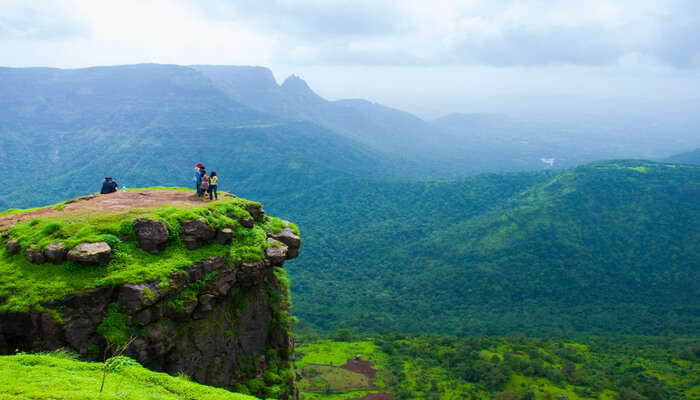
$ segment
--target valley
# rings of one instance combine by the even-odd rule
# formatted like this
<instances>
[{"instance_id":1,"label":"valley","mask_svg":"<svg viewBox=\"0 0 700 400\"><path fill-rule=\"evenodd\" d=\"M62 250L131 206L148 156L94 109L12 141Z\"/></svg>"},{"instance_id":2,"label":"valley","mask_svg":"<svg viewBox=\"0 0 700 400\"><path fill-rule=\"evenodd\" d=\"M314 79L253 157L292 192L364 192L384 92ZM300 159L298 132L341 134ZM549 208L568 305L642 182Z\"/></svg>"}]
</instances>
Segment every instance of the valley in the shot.
<instances>
[{"instance_id":1,"label":"valley","mask_svg":"<svg viewBox=\"0 0 700 400\"><path fill-rule=\"evenodd\" d=\"M62 399L91 397L110 341L138 337L112 375L135 386L124 392L109 379L107 398L211 398L296 398L335 400L444 399L700 399L697 340L700 329L700 168L693 134L678 125L665 127L677 137L669 142L652 135L636 142L629 139L645 122L586 121L571 131L566 123L528 121L497 114L451 114L431 121L363 99L326 101L295 75L279 85L266 67L140 64L70 70L47 68L0 68L0 166L14 173L0 175L0 231L4 233L0 257L0 372L0 398L46 399L51 388L33 388L21 375L47 374ZM46 247L58 241L69 247L101 241L113 249L111 261L97 269L70 260L57 266L45 257ZM193 197L192 166L200 161L219 174L223 201L208 203ZM166 225L161 254L153 254L136 238L134 220L152 218ZM215 232L232 229L236 236L223 245L210 236L195 250L186 246L201 240L187 236L183 224L202 219ZM196 271L173 292L160 290L178 282L178 270L213 265L217 271ZM119 308L120 294L133 284L148 284L138 299ZM94 196L104 176L113 176L126 191ZM67 387L58 382L69 373L77 374L84 388ZM237 283L220 294L216 285L233 273ZM276 242L287 231L295 238L296 249ZM189 380L229 389L237 394L197 386ZM295 260L280 268L282 247ZM179 377L155 375L141 366Z\"/></svg>"}]
</instances>

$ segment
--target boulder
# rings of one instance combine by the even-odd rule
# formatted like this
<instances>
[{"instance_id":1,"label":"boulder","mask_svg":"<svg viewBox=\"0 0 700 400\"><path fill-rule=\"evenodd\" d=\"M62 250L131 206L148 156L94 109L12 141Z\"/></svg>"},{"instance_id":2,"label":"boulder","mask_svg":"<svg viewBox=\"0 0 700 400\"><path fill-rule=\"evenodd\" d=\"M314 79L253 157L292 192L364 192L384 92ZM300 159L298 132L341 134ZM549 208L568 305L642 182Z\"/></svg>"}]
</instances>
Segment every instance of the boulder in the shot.
<instances>
[{"instance_id":1,"label":"boulder","mask_svg":"<svg viewBox=\"0 0 700 400\"><path fill-rule=\"evenodd\" d=\"M235 232L233 228L226 228L219 230L217 233L216 239L218 243L223 245L227 244L234 238L235 234Z\"/></svg>"},{"instance_id":2,"label":"boulder","mask_svg":"<svg viewBox=\"0 0 700 400\"><path fill-rule=\"evenodd\" d=\"M292 229L288 227L283 230L282 232L274 234L268 234L268 236L276 240L285 244L291 249L299 249L301 242L300 237L293 233Z\"/></svg>"},{"instance_id":3,"label":"boulder","mask_svg":"<svg viewBox=\"0 0 700 400\"><path fill-rule=\"evenodd\" d=\"M154 304L163 296L157 287L157 281L152 282L131 284L125 284L120 287L119 292L119 300L124 305L132 312L136 312Z\"/></svg>"},{"instance_id":4,"label":"boulder","mask_svg":"<svg viewBox=\"0 0 700 400\"><path fill-rule=\"evenodd\" d=\"M281 242L271 238L267 239L268 246L266 250L266 257L273 265L278 266L282 266L287 258L288 247Z\"/></svg>"},{"instance_id":5,"label":"boulder","mask_svg":"<svg viewBox=\"0 0 700 400\"><path fill-rule=\"evenodd\" d=\"M40 247L36 244L32 244L27 248L25 253L27 259L30 263L37 264L42 264L46 261L43 253Z\"/></svg>"},{"instance_id":6,"label":"boulder","mask_svg":"<svg viewBox=\"0 0 700 400\"><path fill-rule=\"evenodd\" d=\"M241 218L239 221L243 227L247 228L251 228L254 227L254 223L255 223L254 219L249 217L244 217L246 218Z\"/></svg>"},{"instance_id":7,"label":"boulder","mask_svg":"<svg viewBox=\"0 0 700 400\"><path fill-rule=\"evenodd\" d=\"M96 242L94 243L81 243L76 246L67 253L67 259L87 266L102 266L107 265L112 259L111 248L106 242Z\"/></svg>"},{"instance_id":8,"label":"boulder","mask_svg":"<svg viewBox=\"0 0 700 400\"><path fill-rule=\"evenodd\" d=\"M287 252L287 259L293 259L298 257L299 255L299 249L297 248L289 248Z\"/></svg>"},{"instance_id":9,"label":"boulder","mask_svg":"<svg viewBox=\"0 0 700 400\"><path fill-rule=\"evenodd\" d=\"M164 249L169 237L169 232L167 226L163 221L147 218L139 219L133 221L134 232L140 246L143 250L153 254L157 254Z\"/></svg>"},{"instance_id":10,"label":"boulder","mask_svg":"<svg viewBox=\"0 0 700 400\"><path fill-rule=\"evenodd\" d=\"M181 222L181 228L180 235L186 247L190 250L194 250L204 246L205 245L210 243L216 236L216 232L207 222L205 218L198 218L200 219Z\"/></svg>"},{"instance_id":11,"label":"boulder","mask_svg":"<svg viewBox=\"0 0 700 400\"><path fill-rule=\"evenodd\" d=\"M54 242L44 247L44 255L47 260L55 264L61 264L65 262L68 250L62 242Z\"/></svg>"},{"instance_id":12,"label":"boulder","mask_svg":"<svg viewBox=\"0 0 700 400\"><path fill-rule=\"evenodd\" d=\"M5 247L8 254L19 254L21 251L21 244L16 240L12 239L10 240L9 240L5 243Z\"/></svg>"},{"instance_id":13,"label":"boulder","mask_svg":"<svg viewBox=\"0 0 700 400\"><path fill-rule=\"evenodd\" d=\"M252 203L250 202L246 204L246 210L252 217L255 221L260 222L264 222L265 213L263 209L261 204L257 203Z\"/></svg>"},{"instance_id":14,"label":"boulder","mask_svg":"<svg viewBox=\"0 0 700 400\"><path fill-rule=\"evenodd\" d=\"M237 282L243 287L249 287L253 286L262 282L265 276L266 271L264 262L262 260L258 261L250 262L245 262L240 265L237 270L236 277Z\"/></svg>"}]
</instances>

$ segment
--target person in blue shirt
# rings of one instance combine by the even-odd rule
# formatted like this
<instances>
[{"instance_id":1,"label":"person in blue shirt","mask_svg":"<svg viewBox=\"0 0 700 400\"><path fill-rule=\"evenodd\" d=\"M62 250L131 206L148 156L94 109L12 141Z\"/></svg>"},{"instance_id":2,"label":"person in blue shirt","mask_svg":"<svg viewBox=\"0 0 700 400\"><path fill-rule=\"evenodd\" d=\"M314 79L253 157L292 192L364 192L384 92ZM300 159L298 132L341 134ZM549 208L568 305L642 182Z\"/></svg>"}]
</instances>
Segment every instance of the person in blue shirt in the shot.
<instances>
[{"instance_id":1,"label":"person in blue shirt","mask_svg":"<svg viewBox=\"0 0 700 400\"><path fill-rule=\"evenodd\" d=\"M118 188L118 184L110 177L106 177L103 183L101 191L101 194L107 194L116 192Z\"/></svg>"},{"instance_id":2,"label":"person in blue shirt","mask_svg":"<svg viewBox=\"0 0 700 400\"><path fill-rule=\"evenodd\" d=\"M198 198L202 196L201 183L202 171L204 168L203 164L201 162L196 164L195 168L194 179L196 186L197 194Z\"/></svg>"}]
</instances>

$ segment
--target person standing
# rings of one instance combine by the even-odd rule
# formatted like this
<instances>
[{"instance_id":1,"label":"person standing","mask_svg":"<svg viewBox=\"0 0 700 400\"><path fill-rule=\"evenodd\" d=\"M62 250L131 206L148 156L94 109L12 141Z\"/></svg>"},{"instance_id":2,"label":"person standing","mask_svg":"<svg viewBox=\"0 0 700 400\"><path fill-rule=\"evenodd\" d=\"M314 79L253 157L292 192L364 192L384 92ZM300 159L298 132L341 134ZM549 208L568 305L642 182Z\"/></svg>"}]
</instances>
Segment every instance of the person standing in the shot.
<instances>
[{"instance_id":1,"label":"person standing","mask_svg":"<svg viewBox=\"0 0 700 400\"><path fill-rule=\"evenodd\" d=\"M204 170L202 170L201 183L200 187L202 192L202 194L206 199L207 192L209 189L209 178Z\"/></svg>"},{"instance_id":2,"label":"person standing","mask_svg":"<svg viewBox=\"0 0 700 400\"><path fill-rule=\"evenodd\" d=\"M101 191L101 194L107 194L116 192L118 188L118 184L110 177L106 177L103 183Z\"/></svg>"},{"instance_id":3,"label":"person standing","mask_svg":"<svg viewBox=\"0 0 700 400\"><path fill-rule=\"evenodd\" d=\"M204 168L203 164L201 162L196 164L194 172L194 179L196 187L197 194L198 198L202 196L201 187L200 189L201 183L202 169Z\"/></svg>"},{"instance_id":4,"label":"person standing","mask_svg":"<svg viewBox=\"0 0 700 400\"><path fill-rule=\"evenodd\" d=\"M218 191L217 193L218 185L218 178L216 172L217 171L212 171L209 178L209 194L210 200L214 200L214 199L218 200Z\"/></svg>"}]
</instances>

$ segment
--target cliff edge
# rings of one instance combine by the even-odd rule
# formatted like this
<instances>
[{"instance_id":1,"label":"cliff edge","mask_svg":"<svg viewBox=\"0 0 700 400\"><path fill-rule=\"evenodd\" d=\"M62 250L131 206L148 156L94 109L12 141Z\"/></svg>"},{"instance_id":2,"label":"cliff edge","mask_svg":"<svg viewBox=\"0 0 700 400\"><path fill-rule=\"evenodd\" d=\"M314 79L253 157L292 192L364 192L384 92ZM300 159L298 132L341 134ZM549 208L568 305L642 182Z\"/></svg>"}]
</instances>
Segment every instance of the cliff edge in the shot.
<instances>
[{"instance_id":1,"label":"cliff edge","mask_svg":"<svg viewBox=\"0 0 700 400\"><path fill-rule=\"evenodd\" d=\"M216 202L203 202L187 190L152 189L82 197L55 206L26 211L10 210L0 215L0 354L13 354L18 351L35 352L66 348L79 353L83 359L99 360L116 346L128 344L126 354L152 370L189 376L196 382L263 397L296 398L292 355L294 347L287 280L283 266L285 261L298 256L301 240L295 224L265 215L261 204L229 195Z\"/></svg>"}]
</instances>

